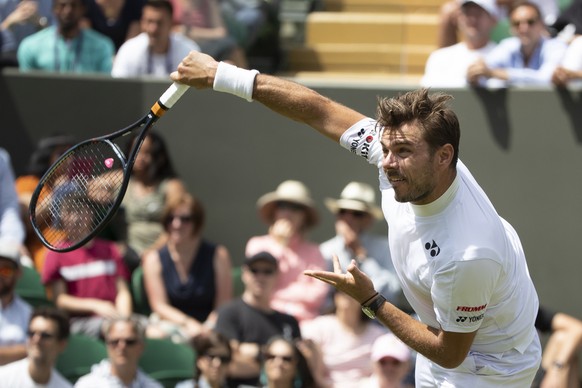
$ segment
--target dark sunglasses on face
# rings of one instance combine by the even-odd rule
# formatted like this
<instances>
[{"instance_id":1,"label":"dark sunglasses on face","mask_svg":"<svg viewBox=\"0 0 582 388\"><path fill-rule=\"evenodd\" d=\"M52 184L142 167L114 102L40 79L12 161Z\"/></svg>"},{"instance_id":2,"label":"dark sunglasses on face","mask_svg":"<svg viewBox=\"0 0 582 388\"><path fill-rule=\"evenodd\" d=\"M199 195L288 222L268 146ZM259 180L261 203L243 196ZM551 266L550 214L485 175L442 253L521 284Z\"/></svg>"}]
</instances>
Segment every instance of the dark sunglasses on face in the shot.
<instances>
[{"instance_id":1,"label":"dark sunglasses on face","mask_svg":"<svg viewBox=\"0 0 582 388\"><path fill-rule=\"evenodd\" d=\"M348 209L340 209L339 212L340 215L347 215L347 214L351 215L356 218L362 218L366 216L367 214L366 212Z\"/></svg>"},{"instance_id":2,"label":"dark sunglasses on face","mask_svg":"<svg viewBox=\"0 0 582 388\"><path fill-rule=\"evenodd\" d=\"M274 269L261 269L257 268L249 267L249 271L255 275L260 274L266 275L268 276L272 275L277 271Z\"/></svg>"},{"instance_id":3,"label":"dark sunglasses on face","mask_svg":"<svg viewBox=\"0 0 582 388\"><path fill-rule=\"evenodd\" d=\"M54 338L56 336L52 334L47 332L41 331L28 330L27 332L27 336L30 338L32 338L37 335L39 336L41 340L45 340Z\"/></svg>"},{"instance_id":4,"label":"dark sunglasses on face","mask_svg":"<svg viewBox=\"0 0 582 388\"><path fill-rule=\"evenodd\" d=\"M265 360L270 361L274 360L275 359L279 359L286 363L291 363L294 359L294 357L293 356L281 355L276 355L268 353L266 354L265 355Z\"/></svg>"},{"instance_id":5,"label":"dark sunglasses on face","mask_svg":"<svg viewBox=\"0 0 582 388\"><path fill-rule=\"evenodd\" d=\"M167 223L171 223L172 222L176 219L178 219L182 222L180 223L188 223L193 221L193 217L191 216L190 216L171 215L167 217Z\"/></svg>"},{"instance_id":6,"label":"dark sunglasses on face","mask_svg":"<svg viewBox=\"0 0 582 388\"><path fill-rule=\"evenodd\" d=\"M276 204L277 209L283 210L300 211L304 210L305 208L306 207L300 204L286 201L277 201Z\"/></svg>"},{"instance_id":7,"label":"dark sunglasses on face","mask_svg":"<svg viewBox=\"0 0 582 388\"><path fill-rule=\"evenodd\" d=\"M120 338L118 339L111 339L107 340L107 344L113 347L117 347L120 343L124 343L127 347L132 346L137 345L138 341L136 338Z\"/></svg>"},{"instance_id":8,"label":"dark sunglasses on face","mask_svg":"<svg viewBox=\"0 0 582 388\"><path fill-rule=\"evenodd\" d=\"M397 365L401 364L401 361L391 357L385 357L377 361L382 365Z\"/></svg>"},{"instance_id":9,"label":"dark sunglasses on face","mask_svg":"<svg viewBox=\"0 0 582 388\"><path fill-rule=\"evenodd\" d=\"M527 19L523 20L513 20L511 21L511 25L516 28L525 23L526 24L531 27L532 26L536 23L537 23L538 19Z\"/></svg>"},{"instance_id":10,"label":"dark sunglasses on face","mask_svg":"<svg viewBox=\"0 0 582 388\"><path fill-rule=\"evenodd\" d=\"M231 361L231 357L227 355L219 355L205 354L204 356L208 358L213 361L217 359L221 361L221 363L226 364L230 362Z\"/></svg>"},{"instance_id":11,"label":"dark sunglasses on face","mask_svg":"<svg viewBox=\"0 0 582 388\"><path fill-rule=\"evenodd\" d=\"M16 269L12 267L0 267L0 277L9 278L13 276L14 276Z\"/></svg>"}]
</instances>

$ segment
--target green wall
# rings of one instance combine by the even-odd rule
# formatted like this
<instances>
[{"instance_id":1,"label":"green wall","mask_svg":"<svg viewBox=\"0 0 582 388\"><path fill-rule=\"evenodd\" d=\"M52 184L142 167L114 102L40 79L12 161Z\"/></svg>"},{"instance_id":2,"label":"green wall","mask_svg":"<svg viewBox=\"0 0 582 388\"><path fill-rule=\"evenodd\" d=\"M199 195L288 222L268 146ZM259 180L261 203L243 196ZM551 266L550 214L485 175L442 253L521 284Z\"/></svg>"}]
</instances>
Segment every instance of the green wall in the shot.
<instances>
[{"instance_id":1,"label":"green wall","mask_svg":"<svg viewBox=\"0 0 582 388\"><path fill-rule=\"evenodd\" d=\"M565 311L582 318L582 306L579 302L582 294L582 241L580 222L582 214L582 106L580 91L558 91L551 89L517 89L513 90L449 90L454 97L453 106L459 116L462 128L461 157L487 192L501 215L514 225L521 237L528 259L529 267L543 304ZM352 180L366 181L377 187L377 170L305 126L277 116L257 103L250 103L229 95L207 91L190 90L158 124L156 129L167 138L175 165L190 190L204 201L209 217L206 234L212 240L223 243L228 247L235 262L240 262L247 238L265 232L265 226L259 222L255 208L256 199L286 179L300 179L310 187L322 216L322 223L309 234L314 241L323 241L333 233L333 219L322 204L326 196L336 197L346 183ZM97 136L128 125L143 115L169 85L167 81L113 80L107 77L48 77L41 75L26 75L5 71L0 77L0 144L11 153L16 171L22 172L35 142L42 136L56 131L74 134L81 138ZM377 96L394 96L406 88L336 86L312 85L321 92L368 115L374 115ZM376 230L385 234L385 225L378 223Z\"/></svg>"}]
</instances>

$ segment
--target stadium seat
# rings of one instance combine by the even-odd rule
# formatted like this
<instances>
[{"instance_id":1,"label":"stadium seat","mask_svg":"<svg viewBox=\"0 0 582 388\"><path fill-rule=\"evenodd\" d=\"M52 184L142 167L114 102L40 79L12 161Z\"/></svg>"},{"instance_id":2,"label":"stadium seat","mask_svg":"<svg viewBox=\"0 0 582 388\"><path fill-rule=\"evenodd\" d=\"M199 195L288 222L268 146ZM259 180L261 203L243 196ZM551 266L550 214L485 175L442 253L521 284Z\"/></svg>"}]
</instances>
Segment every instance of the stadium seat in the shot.
<instances>
[{"instance_id":1,"label":"stadium seat","mask_svg":"<svg viewBox=\"0 0 582 388\"><path fill-rule=\"evenodd\" d=\"M159 339L147 338L144 351L139 363L140 368L151 377L157 380L165 387L174 387L177 382L190 379L193 377L196 355L192 348L188 345L175 343L168 339Z\"/></svg>"},{"instance_id":2,"label":"stadium seat","mask_svg":"<svg viewBox=\"0 0 582 388\"><path fill-rule=\"evenodd\" d=\"M105 344L99 340L89 336L78 334L71 334L68 341L68 344L64 352L60 354L56 364L56 369L73 384L82 376L89 373L92 365L96 364L108 356Z\"/></svg>"},{"instance_id":3,"label":"stadium seat","mask_svg":"<svg viewBox=\"0 0 582 388\"><path fill-rule=\"evenodd\" d=\"M151 314L151 308L148 301L143 282L143 267L137 267L134 271L132 275L131 284L131 289L134 307L134 312L140 314L148 316Z\"/></svg>"},{"instance_id":4,"label":"stadium seat","mask_svg":"<svg viewBox=\"0 0 582 388\"><path fill-rule=\"evenodd\" d=\"M22 298L34 307L49 305L49 306L54 304L47 298L46 291L43 284L42 284L40 275L36 269L30 267L22 266L22 274L16 285L15 292Z\"/></svg>"}]
</instances>

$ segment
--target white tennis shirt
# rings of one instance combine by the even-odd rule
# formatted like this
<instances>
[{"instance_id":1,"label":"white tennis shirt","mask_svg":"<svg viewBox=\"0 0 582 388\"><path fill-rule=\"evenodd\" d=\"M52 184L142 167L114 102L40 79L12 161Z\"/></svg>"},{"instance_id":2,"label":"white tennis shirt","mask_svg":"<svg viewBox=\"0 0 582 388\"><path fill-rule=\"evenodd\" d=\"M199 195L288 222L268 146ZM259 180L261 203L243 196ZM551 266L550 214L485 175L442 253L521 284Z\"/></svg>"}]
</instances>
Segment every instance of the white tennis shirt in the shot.
<instances>
[{"instance_id":1,"label":"white tennis shirt","mask_svg":"<svg viewBox=\"0 0 582 388\"><path fill-rule=\"evenodd\" d=\"M378 167L383 211L389 226L389 240L392 259L406 297L424 324L447 331L466 333L478 330L470 352L493 355L492 359L501 358L505 352L515 350L523 354L537 336L534 324L539 302L533 283L530 277L520 240L511 225L501 218L484 192L461 160L457 165L457 177L446 193L433 203L421 206L397 202L392 188L381 166L383 155L376 121L369 118L360 121L345 132L340 139L341 145Z\"/></svg>"}]
</instances>

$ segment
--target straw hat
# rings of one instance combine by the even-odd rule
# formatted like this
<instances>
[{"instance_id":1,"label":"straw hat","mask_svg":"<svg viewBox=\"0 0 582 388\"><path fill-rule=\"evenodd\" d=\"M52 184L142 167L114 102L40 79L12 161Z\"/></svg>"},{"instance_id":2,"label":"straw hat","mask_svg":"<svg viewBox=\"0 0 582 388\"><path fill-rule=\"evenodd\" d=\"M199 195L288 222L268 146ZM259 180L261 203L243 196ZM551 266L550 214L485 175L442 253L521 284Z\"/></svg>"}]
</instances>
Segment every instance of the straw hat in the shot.
<instances>
[{"instance_id":1,"label":"straw hat","mask_svg":"<svg viewBox=\"0 0 582 388\"><path fill-rule=\"evenodd\" d=\"M312 227L318 223L319 217L313 200L307 187L301 182L293 180L288 180L281 183L274 192L270 192L260 197L257 202L257 208L262 219L268 224L272 223L277 200L298 204L304 206L307 214L306 221L306 227Z\"/></svg>"},{"instance_id":2,"label":"straw hat","mask_svg":"<svg viewBox=\"0 0 582 388\"><path fill-rule=\"evenodd\" d=\"M375 190L370 185L359 182L350 182L342 191L339 199L326 198L324 202L326 206L332 213L337 214L342 209L352 210L365 212L370 214L377 219L382 219L383 215L382 210L375 204Z\"/></svg>"}]
</instances>

